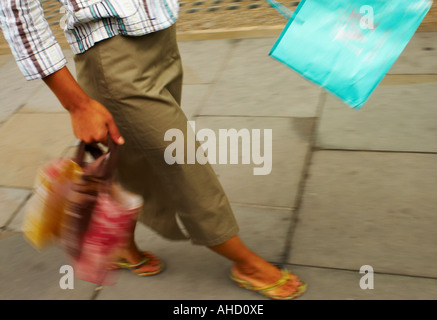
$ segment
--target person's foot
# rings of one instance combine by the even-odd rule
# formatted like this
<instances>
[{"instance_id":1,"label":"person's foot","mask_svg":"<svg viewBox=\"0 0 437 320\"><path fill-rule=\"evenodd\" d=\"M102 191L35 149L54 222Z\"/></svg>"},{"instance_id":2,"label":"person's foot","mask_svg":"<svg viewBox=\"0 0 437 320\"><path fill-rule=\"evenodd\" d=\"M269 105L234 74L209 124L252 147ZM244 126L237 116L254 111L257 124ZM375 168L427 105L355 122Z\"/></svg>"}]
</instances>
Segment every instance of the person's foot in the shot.
<instances>
[{"instance_id":1,"label":"person's foot","mask_svg":"<svg viewBox=\"0 0 437 320\"><path fill-rule=\"evenodd\" d=\"M136 274L142 276L149 276L157 274L161 272L163 268L163 264L158 257L151 253L146 251L142 252L129 250L125 250L119 254L118 261L114 263L113 269L129 269Z\"/></svg>"},{"instance_id":2,"label":"person's foot","mask_svg":"<svg viewBox=\"0 0 437 320\"><path fill-rule=\"evenodd\" d=\"M258 292L268 297L275 299L290 299L301 295L306 288L306 284L299 280L297 276L286 271L282 271L273 265L267 262L262 262L254 266L244 266L235 264L232 269L232 277L235 282L242 287Z\"/></svg>"}]
</instances>

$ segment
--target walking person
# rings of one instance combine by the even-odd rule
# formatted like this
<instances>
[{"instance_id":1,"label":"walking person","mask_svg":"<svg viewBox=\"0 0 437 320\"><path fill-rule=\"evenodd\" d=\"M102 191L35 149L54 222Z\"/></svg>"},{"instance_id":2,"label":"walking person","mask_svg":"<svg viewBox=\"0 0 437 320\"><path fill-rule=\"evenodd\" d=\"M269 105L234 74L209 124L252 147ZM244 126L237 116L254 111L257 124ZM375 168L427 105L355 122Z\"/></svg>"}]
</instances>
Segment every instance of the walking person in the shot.
<instances>
[{"instance_id":1,"label":"walking person","mask_svg":"<svg viewBox=\"0 0 437 320\"><path fill-rule=\"evenodd\" d=\"M0 14L2 29L21 71L28 80L42 79L57 97L64 108L69 112L75 137L86 143L106 142L108 136L119 145L117 169L117 178L126 189L142 195L144 199L144 208L138 220L168 239L189 239L193 244L205 246L234 263L231 272L231 278L240 286L260 293L274 299L291 299L303 294L307 285L287 270L281 270L253 252L239 239L239 229L228 200L210 164L166 164L163 153L170 142L164 140L165 131L175 128L187 134L187 119L180 106L183 74L181 60L176 40L177 0L59 0L67 11L65 35L75 56L77 80L69 73L64 55L45 19L40 2L36 0L0 0ZM113 263L114 267L127 268L141 276L155 275L162 271L163 263L156 255L138 248L135 242L135 229L129 245L120 255L120 260ZM181 230L178 220L182 223L185 230Z\"/></svg>"}]
</instances>

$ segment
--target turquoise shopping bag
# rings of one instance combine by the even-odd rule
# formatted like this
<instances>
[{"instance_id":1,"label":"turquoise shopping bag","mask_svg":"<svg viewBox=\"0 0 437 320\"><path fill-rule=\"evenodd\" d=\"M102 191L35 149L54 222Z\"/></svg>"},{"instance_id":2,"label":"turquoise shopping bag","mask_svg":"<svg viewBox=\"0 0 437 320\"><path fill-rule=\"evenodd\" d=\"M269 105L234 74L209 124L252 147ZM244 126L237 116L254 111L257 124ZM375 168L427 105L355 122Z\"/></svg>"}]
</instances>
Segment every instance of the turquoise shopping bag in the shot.
<instances>
[{"instance_id":1,"label":"turquoise shopping bag","mask_svg":"<svg viewBox=\"0 0 437 320\"><path fill-rule=\"evenodd\" d=\"M301 0L299 5L270 52L271 56L285 64L311 81L319 85L342 100L353 108L361 108L405 48L431 7L432 0Z\"/></svg>"}]
</instances>

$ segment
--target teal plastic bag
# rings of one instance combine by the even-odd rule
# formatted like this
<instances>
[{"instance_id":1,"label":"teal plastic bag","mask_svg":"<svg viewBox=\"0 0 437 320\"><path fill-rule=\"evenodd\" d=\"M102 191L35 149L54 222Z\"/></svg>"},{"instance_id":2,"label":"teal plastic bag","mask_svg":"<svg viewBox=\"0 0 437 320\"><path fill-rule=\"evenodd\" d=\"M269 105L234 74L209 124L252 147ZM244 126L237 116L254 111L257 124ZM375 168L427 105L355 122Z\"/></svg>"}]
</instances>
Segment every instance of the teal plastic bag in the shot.
<instances>
[{"instance_id":1,"label":"teal plastic bag","mask_svg":"<svg viewBox=\"0 0 437 320\"><path fill-rule=\"evenodd\" d=\"M293 69L309 80L321 86L354 108L361 108L400 55L414 34L431 7L432 0L397 0L393 1L377 0L302 0L271 50L270 55Z\"/></svg>"}]
</instances>

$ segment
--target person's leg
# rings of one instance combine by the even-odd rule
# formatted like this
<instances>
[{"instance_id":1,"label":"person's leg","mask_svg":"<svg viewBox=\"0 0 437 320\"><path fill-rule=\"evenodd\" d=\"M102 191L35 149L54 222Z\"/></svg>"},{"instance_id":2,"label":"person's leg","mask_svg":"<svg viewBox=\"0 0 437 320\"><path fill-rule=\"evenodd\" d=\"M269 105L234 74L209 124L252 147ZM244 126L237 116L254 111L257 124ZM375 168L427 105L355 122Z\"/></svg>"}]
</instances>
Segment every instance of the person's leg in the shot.
<instances>
[{"instance_id":1,"label":"person's leg","mask_svg":"<svg viewBox=\"0 0 437 320\"><path fill-rule=\"evenodd\" d=\"M126 247L118 251L116 254L115 260L123 261L128 263L130 265L136 267L131 269L133 272L140 275L153 274L153 275L158 273L162 270L163 266L161 261L156 256L149 252L143 251L140 250L135 241L135 234L136 224L134 224L130 232L130 238L127 243ZM118 269L118 267L115 263L112 268Z\"/></svg>"},{"instance_id":2,"label":"person's leg","mask_svg":"<svg viewBox=\"0 0 437 320\"><path fill-rule=\"evenodd\" d=\"M276 282L282 277L282 273L280 269L259 256L247 247L237 235L227 241L219 245L209 247L211 250L234 262L232 271L235 276L250 283L253 287L264 287ZM298 280L294 275L290 280L270 291L268 295L283 297L289 296L297 291L302 282Z\"/></svg>"}]
</instances>

